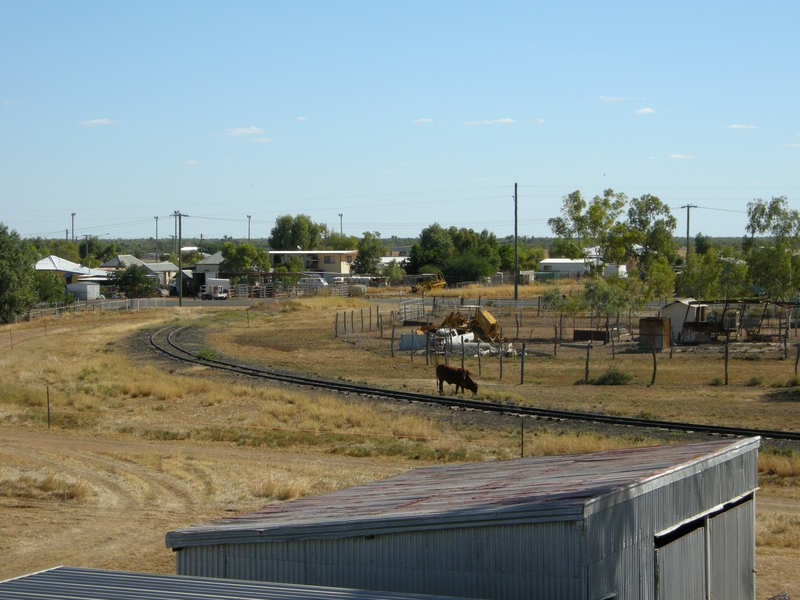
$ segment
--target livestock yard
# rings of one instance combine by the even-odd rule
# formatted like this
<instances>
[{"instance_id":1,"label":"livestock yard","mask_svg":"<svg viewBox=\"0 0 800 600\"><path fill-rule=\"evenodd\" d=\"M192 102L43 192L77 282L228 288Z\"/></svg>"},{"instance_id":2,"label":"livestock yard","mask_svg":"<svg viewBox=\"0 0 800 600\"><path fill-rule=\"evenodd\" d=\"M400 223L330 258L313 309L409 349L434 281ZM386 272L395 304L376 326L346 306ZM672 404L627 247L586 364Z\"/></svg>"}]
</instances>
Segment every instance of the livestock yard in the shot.
<instances>
[{"instance_id":1,"label":"livestock yard","mask_svg":"<svg viewBox=\"0 0 800 600\"><path fill-rule=\"evenodd\" d=\"M354 299L330 297L268 302L242 308L209 303L120 314L90 313L16 324L0 331L0 520L0 580L59 565L175 573L175 558L164 542L166 532L274 502L331 491L396 475L420 465L518 458L522 446L520 418L303 388L219 371L209 365L180 363L156 351L149 341L153 332L168 326L183 326L181 342L206 359L223 359L328 379L436 395L435 357L399 350L400 335L413 329L391 318L399 309L399 298ZM577 385L587 379L587 351L570 345L553 347L553 318L532 307L512 312L495 301L489 308L517 350L526 343L524 374L520 354L490 355L463 359L479 386L478 401L662 420L800 432L800 396L794 358L780 343L740 342L724 345L680 346L654 355L623 335L612 345L595 342L589 353L589 379L597 383L610 371L623 374L626 385ZM757 505L757 598L766 598L784 591L800 598L800 445L764 439L760 454ZM524 455L558 454L714 439L704 434L547 419L525 419ZM337 314L350 320L348 332L335 327ZM461 366L461 353L453 352L448 362Z\"/></svg>"}]
</instances>

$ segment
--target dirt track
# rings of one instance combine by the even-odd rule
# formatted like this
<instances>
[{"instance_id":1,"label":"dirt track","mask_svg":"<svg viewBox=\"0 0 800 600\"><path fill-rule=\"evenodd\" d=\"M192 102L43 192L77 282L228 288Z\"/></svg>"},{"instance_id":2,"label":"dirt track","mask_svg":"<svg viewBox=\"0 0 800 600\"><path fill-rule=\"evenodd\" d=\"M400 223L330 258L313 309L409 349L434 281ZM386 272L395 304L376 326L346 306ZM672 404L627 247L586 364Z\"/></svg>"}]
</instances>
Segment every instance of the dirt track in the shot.
<instances>
[{"instance_id":1,"label":"dirt track","mask_svg":"<svg viewBox=\"0 0 800 600\"><path fill-rule=\"evenodd\" d=\"M243 472L251 473L251 481L271 472L287 471L302 475L323 467L327 471L352 472L356 480L379 478L396 474L404 469L342 457L313 457L223 446L164 442L110 441L36 432L3 429L0 433L0 467L24 466L29 469L51 471L87 486L90 492L83 498L75 500L41 500L0 498L0 580L59 565L66 565L168 573L174 573L174 558L164 544L164 535L169 530L220 517L225 511L241 511L265 504L266 498L256 499L236 481Z\"/></svg>"}]
</instances>

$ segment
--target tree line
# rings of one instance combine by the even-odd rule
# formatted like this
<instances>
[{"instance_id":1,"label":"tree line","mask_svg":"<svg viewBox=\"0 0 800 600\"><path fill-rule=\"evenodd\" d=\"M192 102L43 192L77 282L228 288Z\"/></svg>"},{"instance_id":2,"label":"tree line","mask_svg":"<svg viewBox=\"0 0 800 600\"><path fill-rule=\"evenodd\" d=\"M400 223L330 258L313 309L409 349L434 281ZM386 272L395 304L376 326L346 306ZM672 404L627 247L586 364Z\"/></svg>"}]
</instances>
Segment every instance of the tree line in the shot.
<instances>
[{"instance_id":1,"label":"tree line","mask_svg":"<svg viewBox=\"0 0 800 600\"><path fill-rule=\"evenodd\" d=\"M547 221L555 238L548 250L521 237L516 247L519 270L534 270L545 256L585 259L591 279L587 289L599 299L621 294L641 299L664 298L675 294L703 299L747 298L757 295L783 302L795 298L800 284L800 212L790 208L786 196L748 202L747 225L738 245L730 237L721 242L698 233L684 258L675 237L676 220L668 206L655 196L647 194L629 200L625 194L609 189L589 200L578 190L563 197L559 216ZM412 243L407 256L388 266L379 267L388 250L378 231L365 231L361 238L340 234L304 214L279 216L266 242L272 250L358 250L353 272L382 274L398 284L406 273L415 274L438 271L467 280L514 269L514 240L499 240L493 232L430 224ZM52 254L94 268L121 252L142 255L152 244L141 240L102 241L95 237L78 243L67 240L24 239L0 222L0 322L6 322L30 309L35 302L52 302L64 298L64 285L56 274L37 274L32 267L38 258ZM262 272L270 270L268 250L258 243L239 243L227 236L220 240L205 240L200 251L222 251L224 269L233 272ZM597 276L609 263L628 264L630 276L601 282ZM276 271L301 272L306 269L301 259L295 258L277 267ZM203 256L195 251L181 255L183 265L191 265ZM178 263L176 254L164 252L158 257ZM617 286L615 291L604 289L609 285Z\"/></svg>"}]
</instances>

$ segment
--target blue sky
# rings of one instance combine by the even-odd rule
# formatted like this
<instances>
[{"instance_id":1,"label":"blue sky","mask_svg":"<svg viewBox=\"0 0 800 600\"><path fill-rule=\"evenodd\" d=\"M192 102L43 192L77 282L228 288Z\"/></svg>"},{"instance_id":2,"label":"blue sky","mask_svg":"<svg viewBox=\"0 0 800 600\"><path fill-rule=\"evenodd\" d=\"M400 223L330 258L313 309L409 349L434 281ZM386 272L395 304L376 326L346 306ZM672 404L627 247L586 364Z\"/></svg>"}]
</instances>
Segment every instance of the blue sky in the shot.
<instances>
[{"instance_id":1,"label":"blue sky","mask_svg":"<svg viewBox=\"0 0 800 600\"><path fill-rule=\"evenodd\" d=\"M578 188L589 198L609 187L633 197L654 193L675 210L680 235L686 231L686 203L698 205L691 213L691 234L743 236L748 200L784 195L800 210L800 5L796 2L393 2L37 2L0 0L0 220L24 236L63 237L75 212L75 236L153 237L157 215L161 239L173 232L172 211L184 212L183 235L245 238L250 214L252 237L267 237L278 215L303 213L333 228L354 235L376 230L383 236L415 236L430 223L495 231L498 237L513 234L513 184L519 182L519 235L550 236L546 220L558 214L562 196Z\"/></svg>"}]
</instances>

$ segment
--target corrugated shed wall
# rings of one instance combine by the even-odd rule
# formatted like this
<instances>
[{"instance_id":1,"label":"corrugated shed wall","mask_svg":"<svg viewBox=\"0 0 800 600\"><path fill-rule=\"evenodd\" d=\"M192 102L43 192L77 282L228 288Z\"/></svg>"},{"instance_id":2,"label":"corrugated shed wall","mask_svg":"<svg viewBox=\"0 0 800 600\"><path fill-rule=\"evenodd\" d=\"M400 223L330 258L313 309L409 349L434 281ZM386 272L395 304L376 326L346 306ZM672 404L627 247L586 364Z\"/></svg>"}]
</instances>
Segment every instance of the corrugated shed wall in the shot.
<instances>
[{"instance_id":1,"label":"corrugated shed wall","mask_svg":"<svg viewBox=\"0 0 800 600\"><path fill-rule=\"evenodd\" d=\"M587 520L587 554L589 558L589 598L601 597L610 591L616 591L619 599L654 599L654 534L696 517L756 488L757 484L757 451L752 451L712 466L687 478L676 481L591 515ZM720 568L727 574L736 573L734 579L739 579L741 571L750 572L755 565L754 552L754 516L737 512L737 521L727 517L719 521L718 535L727 537L734 546L730 552L742 559L738 562L729 556ZM732 591L717 598L740 598ZM749 560L750 568L742 567L741 560ZM700 562L704 561L704 554L692 559ZM740 596L749 599L753 595Z\"/></svg>"},{"instance_id":2,"label":"corrugated shed wall","mask_svg":"<svg viewBox=\"0 0 800 600\"><path fill-rule=\"evenodd\" d=\"M710 520L711 568L712 597L716 599L735 600L752 600L755 596L755 574L753 570L755 563L755 530L753 526L755 518L755 501L749 501Z\"/></svg>"},{"instance_id":3,"label":"corrugated shed wall","mask_svg":"<svg viewBox=\"0 0 800 600\"><path fill-rule=\"evenodd\" d=\"M522 599L583 598L586 590L581 522L568 522L416 532L332 540L312 540L281 543L241 544L185 548L177 552L177 571L182 574L382 590L399 592L437 594L499 599Z\"/></svg>"},{"instance_id":4,"label":"corrugated shed wall","mask_svg":"<svg viewBox=\"0 0 800 600\"><path fill-rule=\"evenodd\" d=\"M689 600L706 598L704 553L705 535L703 529L698 529L657 550L657 589L655 597L658 600Z\"/></svg>"}]
</instances>

